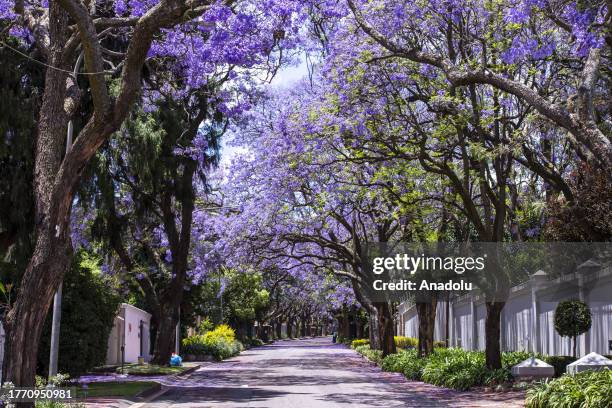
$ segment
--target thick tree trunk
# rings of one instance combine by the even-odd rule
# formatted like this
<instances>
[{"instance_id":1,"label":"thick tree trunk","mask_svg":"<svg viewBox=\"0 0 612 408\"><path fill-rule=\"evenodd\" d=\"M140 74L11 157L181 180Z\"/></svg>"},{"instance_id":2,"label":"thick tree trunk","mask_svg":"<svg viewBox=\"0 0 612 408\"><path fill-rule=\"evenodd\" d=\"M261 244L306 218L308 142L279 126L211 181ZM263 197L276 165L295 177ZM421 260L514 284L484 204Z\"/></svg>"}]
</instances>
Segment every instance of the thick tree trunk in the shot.
<instances>
[{"instance_id":1,"label":"thick tree trunk","mask_svg":"<svg viewBox=\"0 0 612 408\"><path fill-rule=\"evenodd\" d=\"M378 334L382 352L383 352L383 356L396 353L396 348L394 340L394 331L393 318L389 304L387 302L375 303L378 313Z\"/></svg>"},{"instance_id":2,"label":"thick tree trunk","mask_svg":"<svg viewBox=\"0 0 612 408\"><path fill-rule=\"evenodd\" d=\"M70 262L72 250L69 232L69 214L72 191L56 186L56 177L60 167L65 144L67 116L64 110L64 100L66 93L66 72L48 69L46 73L44 94L39 119L35 161L34 186L36 209L36 242L33 253L22 279L15 303L6 318L5 324L7 344L5 350L5 380L13 382L16 386L33 386L35 374L38 347L43 325L54 294ZM50 6L50 27L49 31L50 43L48 58L48 64L65 69L71 68L63 58L62 51L68 35L68 18L55 1Z\"/></svg>"},{"instance_id":3,"label":"thick tree trunk","mask_svg":"<svg viewBox=\"0 0 612 408\"><path fill-rule=\"evenodd\" d=\"M373 349L382 350L382 345L381 338L379 334L380 332L379 315L378 311L376 307L371 307L369 311L369 335L370 347Z\"/></svg>"},{"instance_id":4,"label":"thick tree trunk","mask_svg":"<svg viewBox=\"0 0 612 408\"><path fill-rule=\"evenodd\" d=\"M170 360L171 355L175 350L176 326L179 320L179 312L178 307L172 307L175 305L164 305L162 308L162 314L159 323L159 329L154 348L154 356L153 361L155 364L168 365Z\"/></svg>"},{"instance_id":5,"label":"thick tree trunk","mask_svg":"<svg viewBox=\"0 0 612 408\"><path fill-rule=\"evenodd\" d=\"M434 332L435 321L437 305L437 300L434 293L428 302L420 302L416 303L416 306L418 318L418 352L419 356L424 357L433 352Z\"/></svg>"},{"instance_id":6,"label":"thick tree trunk","mask_svg":"<svg viewBox=\"0 0 612 408\"><path fill-rule=\"evenodd\" d=\"M485 332L486 348L485 352L486 358L486 366L491 369L498 369L502 367L501 362L500 326L501 320L501 312L506 302L486 302L486 307L487 313L485 321Z\"/></svg>"},{"instance_id":7,"label":"thick tree trunk","mask_svg":"<svg viewBox=\"0 0 612 408\"><path fill-rule=\"evenodd\" d=\"M301 337L306 337L307 335L307 322L305 317L302 317L301 322Z\"/></svg>"},{"instance_id":8,"label":"thick tree trunk","mask_svg":"<svg viewBox=\"0 0 612 408\"><path fill-rule=\"evenodd\" d=\"M346 339L350 338L350 327L348 315L346 311L343 311L342 315L341 316L341 328L340 332L343 338Z\"/></svg>"},{"instance_id":9,"label":"thick tree trunk","mask_svg":"<svg viewBox=\"0 0 612 408\"><path fill-rule=\"evenodd\" d=\"M176 327L180 318L180 307L183 298L191 238L191 233L195 196L193 185L193 178L196 168L196 162L187 160L184 164L183 173L174 181L178 187L176 191L169 190L162 193L161 208L163 217L164 229L169 241L172 255L172 270L173 278L169 286L160 298L161 313L159 330L155 348L153 361L158 364L168 364L173 351L179 352L175 347ZM172 200L173 195L180 204L180 230L177 226L177 212L173 209Z\"/></svg>"},{"instance_id":10,"label":"thick tree trunk","mask_svg":"<svg viewBox=\"0 0 612 408\"><path fill-rule=\"evenodd\" d=\"M30 387L34 385L34 381L37 359L38 347L42 329L56 289L59 285L62 277L70 262L72 254L72 247L68 239L58 240L50 232L44 233L40 231L34 253L21 283L20 290L24 295L20 297L11 310L7 319L7 338L5 370L5 379L19 386Z\"/></svg>"}]
</instances>

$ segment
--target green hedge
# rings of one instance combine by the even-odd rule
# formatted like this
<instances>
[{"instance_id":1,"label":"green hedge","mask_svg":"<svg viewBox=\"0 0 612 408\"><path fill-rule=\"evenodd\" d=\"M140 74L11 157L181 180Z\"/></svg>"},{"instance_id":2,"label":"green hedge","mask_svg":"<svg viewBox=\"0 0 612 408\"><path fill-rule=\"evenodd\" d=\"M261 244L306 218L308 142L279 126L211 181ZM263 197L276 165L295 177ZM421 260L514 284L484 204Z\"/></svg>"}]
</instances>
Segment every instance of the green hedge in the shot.
<instances>
[{"instance_id":1,"label":"green hedge","mask_svg":"<svg viewBox=\"0 0 612 408\"><path fill-rule=\"evenodd\" d=\"M455 348L437 348L432 354L425 358L419 358L415 349L402 350L396 354L389 355L382 360L381 365L383 370L393 372L400 372L407 378L413 380L420 380L437 385L464 391L476 385L497 385L511 380L511 367L529 357L529 353L523 352L506 352L502 354L502 368L498 370L490 370L486 368L484 352L475 351L467 351Z\"/></svg>"},{"instance_id":2,"label":"green hedge","mask_svg":"<svg viewBox=\"0 0 612 408\"><path fill-rule=\"evenodd\" d=\"M85 373L95 367L105 364L109 335L113 326L113 321L119 309L121 300L112 277L104 274L100 271L99 260L94 256L84 251L79 251L74 255L72 263L63 280L63 297L59 340L58 367L59 372L67 373L74 377ZM52 308L50 308L44 327L38 351L38 374L47 375L48 371L49 355L51 332Z\"/></svg>"},{"instance_id":3,"label":"green hedge","mask_svg":"<svg viewBox=\"0 0 612 408\"><path fill-rule=\"evenodd\" d=\"M397 347L403 349L418 348L418 339L412 337L398 336L394 336L394 342ZM351 348L355 349L360 346L369 345L370 343L369 339L356 339L351 341ZM444 341L434 341L434 347L447 347Z\"/></svg>"},{"instance_id":4,"label":"green hedge","mask_svg":"<svg viewBox=\"0 0 612 408\"><path fill-rule=\"evenodd\" d=\"M555 377L559 377L564 374L565 374L567 365L577 360L572 356L545 356L541 358L547 363L553 366L555 370Z\"/></svg>"},{"instance_id":5,"label":"green hedge","mask_svg":"<svg viewBox=\"0 0 612 408\"><path fill-rule=\"evenodd\" d=\"M598 371L587 371L579 373L575 375L564 375L554 380L541 383L537 386L527 391L526 404L527 408L561 407L566 408L607 408L612 407L612 371L608 369Z\"/></svg>"}]
</instances>

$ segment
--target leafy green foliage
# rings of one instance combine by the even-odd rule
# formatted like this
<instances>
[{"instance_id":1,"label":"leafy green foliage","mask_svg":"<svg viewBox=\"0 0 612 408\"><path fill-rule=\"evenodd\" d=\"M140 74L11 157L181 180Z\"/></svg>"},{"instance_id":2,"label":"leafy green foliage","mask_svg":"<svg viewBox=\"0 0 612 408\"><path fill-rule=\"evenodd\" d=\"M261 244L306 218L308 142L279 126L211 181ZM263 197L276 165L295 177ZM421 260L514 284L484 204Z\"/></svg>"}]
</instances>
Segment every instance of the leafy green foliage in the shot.
<instances>
[{"instance_id":1,"label":"leafy green foliage","mask_svg":"<svg viewBox=\"0 0 612 408\"><path fill-rule=\"evenodd\" d=\"M403 350L397 353L386 356L383 360L381 366L384 371L396 372L403 373L405 377L411 380L421 380L424 366L425 368L426 360L418 357L417 350L415 349L411 349L407 350Z\"/></svg>"},{"instance_id":2,"label":"leafy green foliage","mask_svg":"<svg viewBox=\"0 0 612 408\"><path fill-rule=\"evenodd\" d=\"M246 338L246 344L251 347L259 347L264 345L265 344L261 339L257 338Z\"/></svg>"},{"instance_id":3,"label":"leafy green foliage","mask_svg":"<svg viewBox=\"0 0 612 408\"><path fill-rule=\"evenodd\" d=\"M369 345L370 341L367 339L356 339L351 342L351 348L355 349L358 347L365 345Z\"/></svg>"},{"instance_id":4,"label":"leafy green foliage","mask_svg":"<svg viewBox=\"0 0 612 408\"><path fill-rule=\"evenodd\" d=\"M203 334L214 329L214 324L209 320L211 319L206 318L199 323L198 330L199 334Z\"/></svg>"},{"instance_id":5,"label":"leafy green foliage","mask_svg":"<svg viewBox=\"0 0 612 408\"><path fill-rule=\"evenodd\" d=\"M185 338L182 342L182 352L185 354L191 354L199 356L204 355L208 355L218 360L222 360L231 357L240 353L243 349L242 343L236 340L234 330L228 326L223 324L218 326L214 329L203 334L199 334Z\"/></svg>"},{"instance_id":6,"label":"leafy green foliage","mask_svg":"<svg viewBox=\"0 0 612 408\"><path fill-rule=\"evenodd\" d=\"M404 349L395 354L388 355L380 362L381 368L385 371L402 373L407 378L411 380L420 380L437 385L460 390L466 390L474 386L483 385L498 385L512 380L511 367L531 356L526 352L508 352L502 353L502 369L490 370L486 368L484 353L479 351L467 351L455 348L436 348L432 354L424 358L419 358L416 349ZM360 353L367 356L365 352Z\"/></svg>"},{"instance_id":7,"label":"leafy green foliage","mask_svg":"<svg viewBox=\"0 0 612 408\"><path fill-rule=\"evenodd\" d=\"M590 309L587 304L579 300L574 299L560 302L555 310L554 319L555 328L560 335L574 337L586 332L590 329L592 322Z\"/></svg>"},{"instance_id":8,"label":"leafy green foliage","mask_svg":"<svg viewBox=\"0 0 612 408\"><path fill-rule=\"evenodd\" d=\"M394 336L394 341L396 346L400 348L406 349L407 348L416 348L418 345L418 339L410 337L398 336Z\"/></svg>"},{"instance_id":9,"label":"leafy green foliage","mask_svg":"<svg viewBox=\"0 0 612 408\"><path fill-rule=\"evenodd\" d=\"M544 358L545 362L553 366L555 370L555 377L559 377L565 373L567 365L577 360L572 356L548 356Z\"/></svg>"},{"instance_id":10,"label":"leafy green foliage","mask_svg":"<svg viewBox=\"0 0 612 408\"><path fill-rule=\"evenodd\" d=\"M475 385L483 384L487 373L485 364L484 353L479 352L465 351L458 349L443 349L432 353L428 358L428 362L424 368L422 379L427 382L436 385L443 386L459 390L466 390Z\"/></svg>"},{"instance_id":11,"label":"leafy green foliage","mask_svg":"<svg viewBox=\"0 0 612 408\"><path fill-rule=\"evenodd\" d=\"M542 383L534 388L527 391L526 408L562 407L573 408L607 408L612 406L612 371L608 369L597 371L587 371L579 373L575 375L566 375L551 381Z\"/></svg>"},{"instance_id":12,"label":"leafy green foliage","mask_svg":"<svg viewBox=\"0 0 612 408\"><path fill-rule=\"evenodd\" d=\"M107 342L120 301L114 282L107 276L100 272L98 259L84 251L80 251L74 257L70 270L66 273L63 283L63 292L58 367L59 371L74 376L85 373L92 368L104 364L107 350ZM48 372L48 367L52 313L49 313L43 331L38 357L40 373L44 375Z\"/></svg>"},{"instance_id":13,"label":"leafy green foliage","mask_svg":"<svg viewBox=\"0 0 612 408\"><path fill-rule=\"evenodd\" d=\"M372 350L369 345L363 345L355 348L355 351L362 355L368 359L378 364L381 364L383 359L382 356L382 350Z\"/></svg>"},{"instance_id":14,"label":"leafy green foliage","mask_svg":"<svg viewBox=\"0 0 612 408\"><path fill-rule=\"evenodd\" d=\"M224 277L228 279L228 284L223 293L224 310L228 323L237 325L243 322L255 320L262 311L267 307L269 300L269 292L263 287L261 275L256 273L242 273L235 271L226 271Z\"/></svg>"},{"instance_id":15,"label":"leafy green foliage","mask_svg":"<svg viewBox=\"0 0 612 408\"><path fill-rule=\"evenodd\" d=\"M38 111L40 107L44 80L44 69L24 58L15 58L15 52L5 47L0 47L0 59L3 65L0 74L0 147L0 280L9 286L17 286L31 254L33 245L34 211L34 201L32 184L34 167L34 151L36 139ZM4 34L9 31L5 23L0 23L1 39L14 48L20 48L27 53L18 39ZM10 303L9 296L0 296L0 303Z\"/></svg>"}]
</instances>

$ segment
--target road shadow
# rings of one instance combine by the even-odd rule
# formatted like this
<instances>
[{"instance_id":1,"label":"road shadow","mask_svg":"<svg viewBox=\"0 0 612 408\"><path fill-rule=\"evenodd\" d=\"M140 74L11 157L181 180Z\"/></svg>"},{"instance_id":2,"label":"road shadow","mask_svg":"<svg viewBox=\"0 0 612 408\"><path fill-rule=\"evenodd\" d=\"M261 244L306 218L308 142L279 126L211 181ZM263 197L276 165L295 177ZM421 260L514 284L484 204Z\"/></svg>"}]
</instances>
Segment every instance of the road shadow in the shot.
<instances>
[{"instance_id":1,"label":"road shadow","mask_svg":"<svg viewBox=\"0 0 612 408\"><path fill-rule=\"evenodd\" d=\"M275 398L282 397L289 393L254 387L235 387L223 386L221 387L205 387L185 389L178 388L174 388L168 391L154 402L147 404L147 407L153 408L164 407L170 404L185 404L186 407L208 407L212 404L230 404L227 406L238 406L238 404L250 404L258 402L265 402ZM297 394L293 392L290 394Z\"/></svg>"}]
</instances>

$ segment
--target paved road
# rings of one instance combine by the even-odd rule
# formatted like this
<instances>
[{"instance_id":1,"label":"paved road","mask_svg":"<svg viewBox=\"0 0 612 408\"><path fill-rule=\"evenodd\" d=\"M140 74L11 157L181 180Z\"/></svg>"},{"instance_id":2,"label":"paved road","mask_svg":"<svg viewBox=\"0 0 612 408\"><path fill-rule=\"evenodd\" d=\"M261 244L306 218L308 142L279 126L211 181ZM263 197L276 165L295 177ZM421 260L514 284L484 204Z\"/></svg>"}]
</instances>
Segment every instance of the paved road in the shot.
<instances>
[{"instance_id":1,"label":"paved road","mask_svg":"<svg viewBox=\"0 0 612 408\"><path fill-rule=\"evenodd\" d=\"M217 364L212 364L201 368L189 377L154 401L143 405L150 408L225 407L303 408L338 407L522 407L520 395L504 393L500 394L460 393L418 382L406 381L401 374L385 373L350 349L332 343L330 337L302 340L280 341L273 344L244 352L239 356Z\"/></svg>"}]
</instances>

